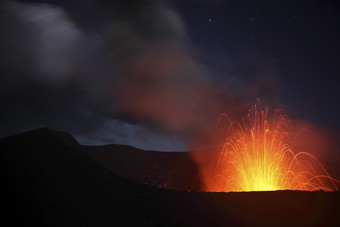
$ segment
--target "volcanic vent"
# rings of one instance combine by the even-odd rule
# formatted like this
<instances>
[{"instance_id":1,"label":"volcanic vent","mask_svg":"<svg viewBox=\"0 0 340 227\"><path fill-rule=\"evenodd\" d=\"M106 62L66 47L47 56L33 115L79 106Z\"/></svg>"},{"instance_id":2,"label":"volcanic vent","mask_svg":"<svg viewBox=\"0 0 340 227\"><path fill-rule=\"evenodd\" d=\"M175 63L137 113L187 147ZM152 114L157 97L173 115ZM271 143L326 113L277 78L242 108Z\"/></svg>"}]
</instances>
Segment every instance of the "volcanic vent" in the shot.
<instances>
[{"instance_id":1,"label":"volcanic vent","mask_svg":"<svg viewBox=\"0 0 340 227\"><path fill-rule=\"evenodd\" d=\"M254 105L250 107L247 115L243 117L241 122L232 122L225 113L221 115L218 121L217 128L224 128L225 131L223 137L222 142L217 143L212 160L214 167L207 179L207 191L262 191L285 190L295 190L312 191L317 190L332 191L339 190L339 181L331 177L318 159L304 149L300 142L296 139L303 129L296 130L296 123L288 118L283 109L279 108L272 110L262 101L258 99Z\"/></svg>"}]
</instances>

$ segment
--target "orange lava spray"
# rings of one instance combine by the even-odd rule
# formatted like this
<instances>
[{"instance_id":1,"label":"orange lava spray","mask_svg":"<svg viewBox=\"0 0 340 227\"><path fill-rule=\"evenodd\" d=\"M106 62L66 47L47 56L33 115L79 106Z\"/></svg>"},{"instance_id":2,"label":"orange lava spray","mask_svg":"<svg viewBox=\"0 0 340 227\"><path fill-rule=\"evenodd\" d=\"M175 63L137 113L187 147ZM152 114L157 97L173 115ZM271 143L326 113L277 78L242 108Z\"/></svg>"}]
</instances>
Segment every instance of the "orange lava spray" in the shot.
<instances>
[{"instance_id":1,"label":"orange lava spray","mask_svg":"<svg viewBox=\"0 0 340 227\"><path fill-rule=\"evenodd\" d=\"M299 132L294 133L290 126L292 123L282 109L276 109L270 112L267 106L264 106L263 101L258 99L255 105L250 108L248 114L242 119L242 123L230 121L226 114L221 114L217 125L220 126L222 120L227 120L229 126L223 140L223 142L217 145L216 150L215 168L213 174L207 187L208 191L261 191L284 190L301 190L308 191L319 190L330 191L339 190L339 181L331 177L319 161L311 154L301 149L294 139Z\"/></svg>"}]
</instances>

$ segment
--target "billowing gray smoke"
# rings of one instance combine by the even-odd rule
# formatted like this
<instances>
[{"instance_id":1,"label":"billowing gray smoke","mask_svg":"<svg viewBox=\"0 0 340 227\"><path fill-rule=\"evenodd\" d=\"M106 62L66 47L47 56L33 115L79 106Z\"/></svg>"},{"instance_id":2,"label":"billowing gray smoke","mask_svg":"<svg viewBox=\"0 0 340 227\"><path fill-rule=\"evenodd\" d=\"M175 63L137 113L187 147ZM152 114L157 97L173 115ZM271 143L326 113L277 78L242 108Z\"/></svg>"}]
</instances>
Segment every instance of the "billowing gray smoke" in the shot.
<instances>
[{"instance_id":1,"label":"billowing gray smoke","mask_svg":"<svg viewBox=\"0 0 340 227\"><path fill-rule=\"evenodd\" d=\"M222 111L237 117L244 113L249 103L265 89L272 86L273 71L262 70L265 76L250 83L234 75L223 74L225 84L217 86L214 81L214 75L207 65L202 64L198 58L195 47L191 46L184 23L171 5L164 1L126 1L113 3L93 1L80 2L76 7L66 0L63 5L51 5L43 3L27 3L7 1L1 5L1 52L0 110L0 137L39 127L46 126L69 132L77 137L81 143L127 143L143 148L164 150L185 149L185 144L198 145L208 144L218 116Z\"/></svg>"}]
</instances>

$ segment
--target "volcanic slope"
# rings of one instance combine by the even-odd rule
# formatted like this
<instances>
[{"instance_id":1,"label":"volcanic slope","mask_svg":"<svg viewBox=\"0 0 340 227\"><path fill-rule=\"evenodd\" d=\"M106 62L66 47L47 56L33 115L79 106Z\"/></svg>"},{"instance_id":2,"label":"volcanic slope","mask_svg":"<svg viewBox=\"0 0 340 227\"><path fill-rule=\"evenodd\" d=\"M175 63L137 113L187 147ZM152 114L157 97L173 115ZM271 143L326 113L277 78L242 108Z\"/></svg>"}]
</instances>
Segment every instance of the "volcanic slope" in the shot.
<instances>
[{"instance_id":1,"label":"volcanic slope","mask_svg":"<svg viewBox=\"0 0 340 227\"><path fill-rule=\"evenodd\" d=\"M1 180L1 193L2 223L9 223L13 226L19 225L46 226L108 226L119 225L128 226L133 224L155 226L220 226L224 225L253 226L267 225L294 226L340 226L340 192L303 192L289 191L267 192L231 193L211 193L178 191L161 189L134 182L119 176L89 156L71 136L48 129L37 130L6 138L0 140Z\"/></svg>"},{"instance_id":2,"label":"volcanic slope","mask_svg":"<svg viewBox=\"0 0 340 227\"><path fill-rule=\"evenodd\" d=\"M110 169L119 175L137 182L167 189L191 191L199 191L204 187L199 176L199 172L197 166L191 158L189 152L161 152L137 149L137 148L131 146L112 144L113 145L99 146L79 146L90 156L97 160L109 169Z\"/></svg>"}]
</instances>

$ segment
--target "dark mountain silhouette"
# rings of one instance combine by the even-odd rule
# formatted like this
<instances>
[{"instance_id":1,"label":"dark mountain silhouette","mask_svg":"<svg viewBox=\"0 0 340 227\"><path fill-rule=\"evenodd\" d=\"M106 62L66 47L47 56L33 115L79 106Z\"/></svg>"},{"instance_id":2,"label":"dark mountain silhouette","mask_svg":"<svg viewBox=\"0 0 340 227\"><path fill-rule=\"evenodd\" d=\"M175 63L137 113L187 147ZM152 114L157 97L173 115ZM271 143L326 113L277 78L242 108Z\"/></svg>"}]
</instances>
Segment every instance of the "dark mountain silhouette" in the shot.
<instances>
[{"instance_id":1,"label":"dark mountain silhouette","mask_svg":"<svg viewBox=\"0 0 340 227\"><path fill-rule=\"evenodd\" d=\"M12 226L112 226L116 225L127 226L135 225L162 226L261 226L265 225L280 226L340 226L340 192L306 192L290 191L235 193L210 193L167 190L131 181L118 175L88 155L78 143L68 134L46 129L37 130L6 138L0 140L1 180L1 203L2 222Z\"/></svg>"},{"instance_id":2,"label":"dark mountain silhouette","mask_svg":"<svg viewBox=\"0 0 340 227\"><path fill-rule=\"evenodd\" d=\"M162 152L141 150L131 146L121 145L108 145L106 146L81 146L81 149L87 152L90 156L104 164L108 168L120 175L137 182L168 189L185 190L196 191L200 190L202 186L202 182L200 181L198 168L192 160L188 152Z\"/></svg>"}]
</instances>

